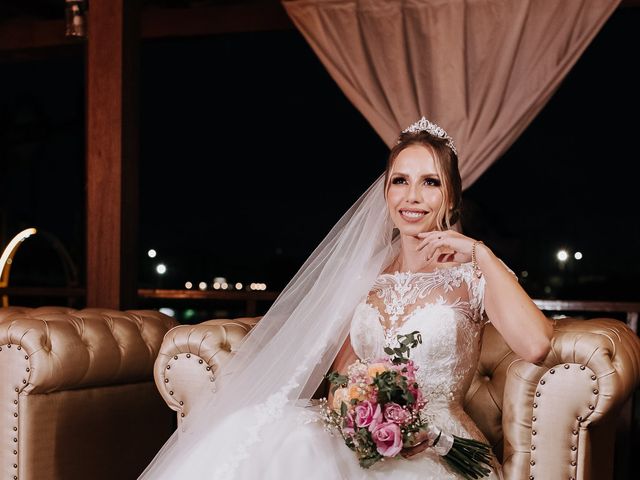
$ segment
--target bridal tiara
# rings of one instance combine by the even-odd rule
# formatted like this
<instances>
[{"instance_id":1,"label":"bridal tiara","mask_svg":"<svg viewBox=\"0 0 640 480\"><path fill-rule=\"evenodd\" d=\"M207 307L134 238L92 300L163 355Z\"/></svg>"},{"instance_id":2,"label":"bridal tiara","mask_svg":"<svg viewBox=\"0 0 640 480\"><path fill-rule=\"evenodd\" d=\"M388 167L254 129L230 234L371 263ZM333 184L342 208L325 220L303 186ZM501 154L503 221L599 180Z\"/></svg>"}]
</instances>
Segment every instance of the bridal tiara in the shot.
<instances>
[{"instance_id":1,"label":"bridal tiara","mask_svg":"<svg viewBox=\"0 0 640 480\"><path fill-rule=\"evenodd\" d=\"M401 132L402 134L409 133L417 133L423 131L425 131L432 135L446 140L446 144L457 156L457 152L453 140L442 127L430 121L423 116L420 120L412 124Z\"/></svg>"}]
</instances>

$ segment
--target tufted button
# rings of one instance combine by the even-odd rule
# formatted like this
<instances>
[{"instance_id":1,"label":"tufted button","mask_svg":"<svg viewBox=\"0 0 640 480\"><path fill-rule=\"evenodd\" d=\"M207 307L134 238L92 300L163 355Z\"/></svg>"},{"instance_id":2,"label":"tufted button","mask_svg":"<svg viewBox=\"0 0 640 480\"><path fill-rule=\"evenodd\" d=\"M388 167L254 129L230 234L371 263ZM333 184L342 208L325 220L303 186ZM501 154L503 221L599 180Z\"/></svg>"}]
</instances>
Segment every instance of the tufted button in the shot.
<instances>
[{"instance_id":1,"label":"tufted button","mask_svg":"<svg viewBox=\"0 0 640 480\"><path fill-rule=\"evenodd\" d=\"M19 388L17 386L15 389L16 394L17 393L19 392Z\"/></svg>"},{"instance_id":2,"label":"tufted button","mask_svg":"<svg viewBox=\"0 0 640 480\"><path fill-rule=\"evenodd\" d=\"M17 431L18 429L15 425L13 428L14 431Z\"/></svg>"},{"instance_id":3,"label":"tufted button","mask_svg":"<svg viewBox=\"0 0 640 480\"><path fill-rule=\"evenodd\" d=\"M23 379L22 382L24 384L28 383L27 382L26 379Z\"/></svg>"},{"instance_id":4,"label":"tufted button","mask_svg":"<svg viewBox=\"0 0 640 480\"><path fill-rule=\"evenodd\" d=\"M541 381L540 379L540 384L542 385L546 385L544 384L546 383L544 379L542 379Z\"/></svg>"},{"instance_id":5,"label":"tufted button","mask_svg":"<svg viewBox=\"0 0 640 480\"><path fill-rule=\"evenodd\" d=\"M184 403L183 401L179 401L179 403L181 406L185 404Z\"/></svg>"},{"instance_id":6,"label":"tufted button","mask_svg":"<svg viewBox=\"0 0 640 480\"><path fill-rule=\"evenodd\" d=\"M164 380L165 383L168 383L169 381L168 377L167 379L166 377Z\"/></svg>"},{"instance_id":7,"label":"tufted button","mask_svg":"<svg viewBox=\"0 0 640 480\"><path fill-rule=\"evenodd\" d=\"M199 359L199 364L202 364L203 362L203 360L201 359Z\"/></svg>"},{"instance_id":8,"label":"tufted button","mask_svg":"<svg viewBox=\"0 0 640 480\"><path fill-rule=\"evenodd\" d=\"M565 369L569 369L570 365L569 367L569 364L565 364L564 367Z\"/></svg>"},{"instance_id":9,"label":"tufted button","mask_svg":"<svg viewBox=\"0 0 640 480\"><path fill-rule=\"evenodd\" d=\"M14 443L17 443L17 438L14 437L13 440Z\"/></svg>"},{"instance_id":10,"label":"tufted button","mask_svg":"<svg viewBox=\"0 0 640 480\"><path fill-rule=\"evenodd\" d=\"M534 476L530 475L529 478L529 480L534 480Z\"/></svg>"},{"instance_id":11,"label":"tufted button","mask_svg":"<svg viewBox=\"0 0 640 480\"><path fill-rule=\"evenodd\" d=\"M586 367L583 365L581 365L580 368L581 370L585 370Z\"/></svg>"},{"instance_id":12,"label":"tufted button","mask_svg":"<svg viewBox=\"0 0 640 480\"><path fill-rule=\"evenodd\" d=\"M17 418L18 417L18 413L16 412L14 412L13 416Z\"/></svg>"},{"instance_id":13,"label":"tufted button","mask_svg":"<svg viewBox=\"0 0 640 480\"><path fill-rule=\"evenodd\" d=\"M11 344L9 344L8 343L7 348L11 348Z\"/></svg>"},{"instance_id":14,"label":"tufted button","mask_svg":"<svg viewBox=\"0 0 640 480\"><path fill-rule=\"evenodd\" d=\"M26 370L26 372L30 372L30 368L27 367Z\"/></svg>"},{"instance_id":15,"label":"tufted button","mask_svg":"<svg viewBox=\"0 0 640 480\"><path fill-rule=\"evenodd\" d=\"M576 461L571 461L571 465L574 466L576 466Z\"/></svg>"},{"instance_id":16,"label":"tufted button","mask_svg":"<svg viewBox=\"0 0 640 480\"><path fill-rule=\"evenodd\" d=\"M21 350L21 346L17 346L17 349L20 350Z\"/></svg>"},{"instance_id":17,"label":"tufted button","mask_svg":"<svg viewBox=\"0 0 640 480\"><path fill-rule=\"evenodd\" d=\"M577 416L577 419L580 423L583 419L583 417L581 416Z\"/></svg>"},{"instance_id":18,"label":"tufted button","mask_svg":"<svg viewBox=\"0 0 640 480\"><path fill-rule=\"evenodd\" d=\"M173 357L175 361L176 360L178 359L178 358L177 354L176 356Z\"/></svg>"},{"instance_id":19,"label":"tufted button","mask_svg":"<svg viewBox=\"0 0 640 480\"><path fill-rule=\"evenodd\" d=\"M535 450L536 449L535 445L531 445L531 450Z\"/></svg>"},{"instance_id":20,"label":"tufted button","mask_svg":"<svg viewBox=\"0 0 640 480\"><path fill-rule=\"evenodd\" d=\"M578 435L578 432L575 428L573 431L572 429L572 433L574 436Z\"/></svg>"},{"instance_id":21,"label":"tufted button","mask_svg":"<svg viewBox=\"0 0 640 480\"><path fill-rule=\"evenodd\" d=\"M576 451L577 449L578 448L574 445L572 445L571 448L572 451Z\"/></svg>"},{"instance_id":22,"label":"tufted button","mask_svg":"<svg viewBox=\"0 0 640 480\"><path fill-rule=\"evenodd\" d=\"M534 466L535 465L535 461L533 460L531 460L530 463L531 466Z\"/></svg>"},{"instance_id":23,"label":"tufted button","mask_svg":"<svg viewBox=\"0 0 640 480\"><path fill-rule=\"evenodd\" d=\"M17 468L17 464L13 464L13 467L16 468Z\"/></svg>"},{"instance_id":24,"label":"tufted button","mask_svg":"<svg viewBox=\"0 0 640 480\"><path fill-rule=\"evenodd\" d=\"M595 374L593 375L591 375L591 379L595 381L596 379L597 378Z\"/></svg>"},{"instance_id":25,"label":"tufted button","mask_svg":"<svg viewBox=\"0 0 640 480\"><path fill-rule=\"evenodd\" d=\"M210 371L211 369L210 365L209 367L208 365L206 368L207 371Z\"/></svg>"},{"instance_id":26,"label":"tufted button","mask_svg":"<svg viewBox=\"0 0 640 480\"><path fill-rule=\"evenodd\" d=\"M186 354L186 358L191 358L191 354L187 353L189 354Z\"/></svg>"},{"instance_id":27,"label":"tufted button","mask_svg":"<svg viewBox=\"0 0 640 480\"><path fill-rule=\"evenodd\" d=\"M167 365L166 368L168 370L172 367L169 365Z\"/></svg>"},{"instance_id":28,"label":"tufted button","mask_svg":"<svg viewBox=\"0 0 640 480\"><path fill-rule=\"evenodd\" d=\"M18 451L17 453L17 450L13 450L13 454L16 455L17 455Z\"/></svg>"},{"instance_id":29,"label":"tufted button","mask_svg":"<svg viewBox=\"0 0 640 480\"><path fill-rule=\"evenodd\" d=\"M555 369L552 368L550 371L551 374L554 374L555 373Z\"/></svg>"},{"instance_id":30,"label":"tufted button","mask_svg":"<svg viewBox=\"0 0 640 480\"><path fill-rule=\"evenodd\" d=\"M18 404L18 400L14 400L13 403L17 405Z\"/></svg>"},{"instance_id":31,"label":"tufted button","mask_svg":"<svg viewBox=\"0 0 640 480\"><path fill-rule=\"evenodd\" d=\"M186 415L183 413L180 414L182 418L183 417Z\"/></svg>"},{"instance_id":32,"label":"tufted button","mask_svg":"<svg viewBox=\"0 0 640 480\"><path fill-rule=\"evenodd\" d=\"M593 405L589 405L588 409L593 411L595 408Z\"/></svg>"},{"instance_id":33,"label":"tufted button","mask_svg":"<svg viewBox=\"0 0 640 480\"><path fill-rule=\"evenodd\" d=\"M27 356L26 354L24 358L26 359L24 360L26 360L30 359L29 358L28 354Z\"/></svg>"},{"instance_id":34,"label":"tufted button","mask_svg":"<svg viewBox=\"0 0 640 480\"><path fill-rule=\"evenodd\" d=\"M535 436L537 433L537 431L536 430L532 430L532 433L531 434Z\"/></svg>"},{"instance_id":35,"label":"tufted button","mask_svg":"<svg viewBox=\"0 0 640 480\"><path fill-rule=\"evenodd\" d=\"M541 393L540 392L536 392L535 395L536 397L540 397L541 395Z\"/></svg>"},{"instance_id":36,"label":"tufted button","mask_svg":"<svg viewBox=\"0 0 640 480\"><path fill-rule=\"evenodd\" d=\"M174 393L173 391L169 391L169 393L172 397Z\"/></svg>"},{"instance_id":37,"label":"tufted button","mask_svg":"<svg viewBox=\"0 0 640 480\"><path fill-rule=\"evenodd\" d=\"M537 406L538 406L536 402L533 403L533 408L537 408Z\"/></svg>"},{"instance_id":38,"label":"tufted button","mask_svg":"<svg viewBox=\"0 0 640 480\"><path fill-rule=\"evenodd\" d=\"M599 392L599 390L598 389L594 389L593 392L593 393L597 395Z\"/></svg>"},{"instance_id":39,"label":"tufted button","mask_svg":"<svg viewBox=\"0 0 640 480\"><path fill-rule=\"evenodd\" d=\"M534 422L537 420L536 416L533 416L532 418L532 422L533 420Z\"/></svg>"}]
</instances>

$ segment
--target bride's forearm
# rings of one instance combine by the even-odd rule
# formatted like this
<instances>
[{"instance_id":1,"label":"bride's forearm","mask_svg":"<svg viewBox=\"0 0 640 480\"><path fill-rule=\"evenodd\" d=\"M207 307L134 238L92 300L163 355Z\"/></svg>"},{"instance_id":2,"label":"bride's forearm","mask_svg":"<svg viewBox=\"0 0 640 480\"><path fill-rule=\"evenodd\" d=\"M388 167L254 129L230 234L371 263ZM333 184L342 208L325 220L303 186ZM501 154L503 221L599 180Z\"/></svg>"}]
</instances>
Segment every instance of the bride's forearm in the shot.
<instances>
[{"instance_id":1,"label":"bride's forearm","mask_svg":"<svg viewBox=\"0 0 640 480\"><path fill-rule=\"evenodd\" d=\"M485 309L491 321L501 334L513 351L524 359L533 363L537 363L545 358L550 348L550 341L553 331L552 323L539 309L520 285L517 279L493 253L490 249L483 244L479 244L476 251L478 267L484 276L486 282L484 300Z\"/></svg>"}]
</instances>

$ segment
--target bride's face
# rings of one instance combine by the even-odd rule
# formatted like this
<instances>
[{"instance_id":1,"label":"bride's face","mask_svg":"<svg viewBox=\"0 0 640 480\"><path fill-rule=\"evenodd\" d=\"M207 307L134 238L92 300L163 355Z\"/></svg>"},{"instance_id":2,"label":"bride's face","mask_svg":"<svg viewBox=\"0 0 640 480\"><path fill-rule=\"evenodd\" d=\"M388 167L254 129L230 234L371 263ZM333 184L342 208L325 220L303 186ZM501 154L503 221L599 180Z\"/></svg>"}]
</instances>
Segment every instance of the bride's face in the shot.
<instances>
[{"instance_id":1,"label":"bride's face","mask_svg":"<svg viewBox=\"0 0 640 480\"><path fill-rule=\"evenodd\" d=\"M437 215L442 206L444 199L442 181L436 167L436 161L431 151L421 145L411 145L400 152L393 163L392 169L390 173L386 199L391 217L396 227L405 235L415 235L419 233L434 230L437 225Z\"/></svg>"}]
</instances>

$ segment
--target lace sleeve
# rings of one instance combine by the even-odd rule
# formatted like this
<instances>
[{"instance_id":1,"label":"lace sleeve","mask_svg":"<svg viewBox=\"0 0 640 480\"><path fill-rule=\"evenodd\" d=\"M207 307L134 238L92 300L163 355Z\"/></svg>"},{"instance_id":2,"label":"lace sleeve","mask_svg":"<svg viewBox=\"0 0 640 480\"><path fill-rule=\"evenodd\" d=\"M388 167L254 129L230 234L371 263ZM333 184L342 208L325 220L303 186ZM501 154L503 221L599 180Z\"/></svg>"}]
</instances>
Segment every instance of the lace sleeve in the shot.
<instances>
[{"instance_id":1,"label":"lace sleeve","mask_svg":"<svg viewBox=\"0 0 640 480\"><path fill-rule=\"evenodd\" d=\"M484 275L481 275L479 278L472 274L471 277L470 291L469 293L471 306L475 314L476 321L481 321L486 324L491 322L486 314L484 306L484 298L486 282ZM500 258L499 260L504 267L518 282L518 278L514 271L507 266Z\"/></svg>"},{"instance_id":2,"label":"lace sleeve","mask_svg":"<svg viewBox=\"0 0 640 480\"><path fill-rule=\"evenodd\" d=\"M485 313L484 304L484 297L486 281L484 275L478 277L471 272L469 290L469 300L471 309L473 313L474 319L477 322L489 323L489 320Z\"/></svg>"}]
</instances>

